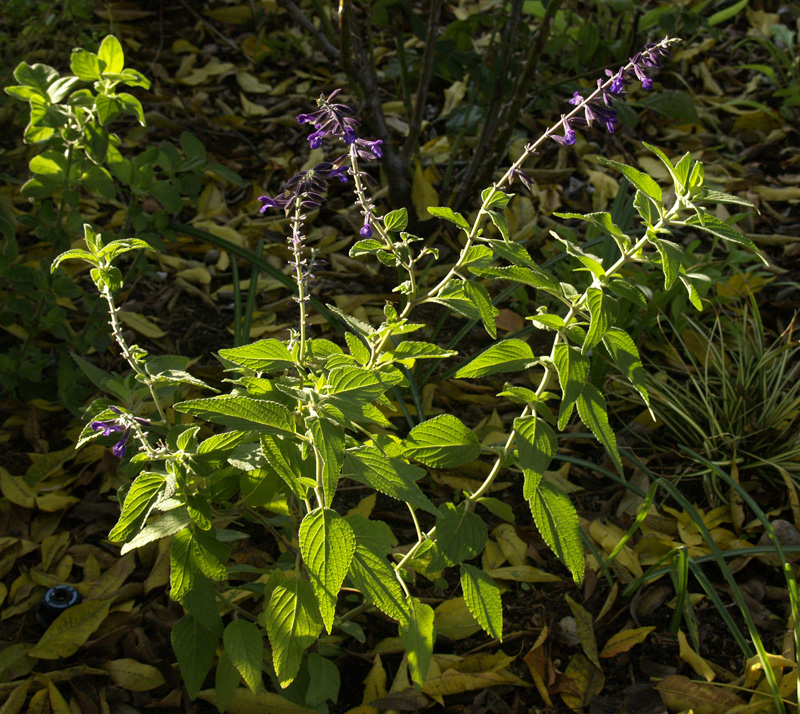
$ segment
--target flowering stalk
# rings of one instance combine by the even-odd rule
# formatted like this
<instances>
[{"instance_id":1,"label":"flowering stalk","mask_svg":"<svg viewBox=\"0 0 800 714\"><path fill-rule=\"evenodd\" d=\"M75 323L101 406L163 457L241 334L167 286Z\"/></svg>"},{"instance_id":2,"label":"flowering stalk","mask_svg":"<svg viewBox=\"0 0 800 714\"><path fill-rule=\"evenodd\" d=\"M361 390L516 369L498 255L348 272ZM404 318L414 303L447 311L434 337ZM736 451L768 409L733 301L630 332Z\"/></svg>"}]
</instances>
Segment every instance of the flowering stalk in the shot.
<instances>
[{"instance_id":1,"label":"flowering stalk","mask_svg":"<svg viewBox=\"0 0 800 714\"><path fill-rule=\"evenodd\" d=\"M636 55L615 74L606 69L609 79L598 81L597 89L585 98L577 99L581 95L576 92L570 102L575 107L548 129L534 142L526 145L522 154L486 194L458 260L445 276L420 302L425 302L439 295L458 271L478 235L478 231L493 199L502 188L517 178L529 188L532 183L520 168L531 155L535 154L538 147L549 138L565 145L572 145L577 140L573 126L589 126L596 117L605 121L606 128L613 133L616 118L606 113L615 95L623 94L625 83L644 75L644 68L660 67L660 58L672 57L667 48L680 39L667 37L659 43L646 45L645 52ZM563 136L554 133L560 126L564 132ZM651 79L647 85L642 88L649 89L653 87ZM601 109L600 100L606 105L606 110ZM582 118L577 116L582 112L586 115Z\"/></svg>"}]
</instances>

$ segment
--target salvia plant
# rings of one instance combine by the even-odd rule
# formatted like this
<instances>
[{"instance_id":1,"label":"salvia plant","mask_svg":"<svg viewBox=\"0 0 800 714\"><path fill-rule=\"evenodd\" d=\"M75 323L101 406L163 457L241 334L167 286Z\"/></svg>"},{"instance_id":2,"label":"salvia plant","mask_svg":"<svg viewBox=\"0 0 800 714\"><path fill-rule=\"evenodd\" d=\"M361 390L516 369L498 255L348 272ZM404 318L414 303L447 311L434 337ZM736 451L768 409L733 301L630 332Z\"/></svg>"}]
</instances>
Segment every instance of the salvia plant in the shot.
<instances>
[{"instance_id":1,"label":"salvia plant","mask_svg":"<svg viewBox=\"0 0 800 714\"><path fill-rule=\"evenodd\" d=\"M262 211L279 210L287 215L300 318L288 340L268 339L219 352L229 392L179 401L185 389L212 389L185 371L185 361L176 356L149 357L141 347L128 344L119 326L114 295L123 283L114 261L123 253L150 247L139 239L113 239L84 224L85 246L62 253L51 265L55 271L64 259L80 259L91 265L91 276L109 308L112 332L133 373L125 378L86 367L110 397L94 401L77 445L108 436L130 482L119 494L122 512L110 536L126 552L160 539L171 538L171 596L187 610L171 634L188 693L196 698L218 653L214 701L223 710L242 679L254 691L262 691L264 671L284 697L320 709L337 695L336 644L321 633L364 636L354 616L373 607L397 622L413 682L420 687L425 681L436 638L433 609L414 595L414 580L457 568L466 605L482 628L493 638L503 639L502 593L491 577L473 563L487 543L487 528L478 505L501 517L508 512L490 494L496 478L518 473L538 531L578 584L584 578L584 552L576 508L546 471L558 448L558 438L575 412L601 443L620 475L623 467L601 389L588 378L596 361L607 360L648 400L644 370L633 339L615 323L622 304L647 305L625 268L637 262L663 271L665 290L680 280L698 311L702 305L682 262L684 248L672 238L676 230L698 231L756 249L743 235L707 211L708 203L746 201L704 187L703 166L688 154L673 164L659 148L647 145L669 171L674 189L668 199L658 182L631 166L604 159L634 186L640 229L624 233L605 212L559 216L586 222L614 240L617 254L605 261L555 233L577 265L571 282L560 282L512 238L504 218L511 182L531 185L522 165L548 139L568 146L597 120L611 132L618 127L614 106L632 81L651 88L650 71L662 65L675 39L648 46L586 95L575 94L570 111L544 132L482 196L472 221L447 207L429 207L431 214L458 227L463 245L456 261L433 286L419 278L438 258L437 249L408 232L403 208L381 215L372 197L369 166L382 157L381 142L363 138L354 111L332 93L317 100L317 111L297 117L312 127L310 146L331 148L331 158L292 178L278 195L262 197ZM390 421L389 389L408 385L408 371L418 360L445 360L456 353L412 337L427 326L411 319L414 310L432 302L481 323L496 341L495 308L485 284L498 279L533 288L555 308L539 307L528 319L553 335L549 352L537 356L523 339L498 340L459 369L457 377L467 379L534 369L535 389L507 383L500 394L521 406L505 441L485 444L455 415L445 413L417 424L402 438ZM330 183L349 183L363 221L350 256L372 255L404 276L379 325L369 324L331 307L346 327L343 345L310 335L308 315L314 265L305 237L308 213L322 204ZM386 495L408 510L417 539L400 547L389 523L356 514L343 515L339 487L344 478ZM433 503L419 484L429 469L456 469L479 459L490 463L482 483L451 502ZM231 561L237 541L263 531L268 568ZM243 602L254 596L264 599L260 609ZM348 610L354 592L360 601Z\"/></svg>"}]
</instances>

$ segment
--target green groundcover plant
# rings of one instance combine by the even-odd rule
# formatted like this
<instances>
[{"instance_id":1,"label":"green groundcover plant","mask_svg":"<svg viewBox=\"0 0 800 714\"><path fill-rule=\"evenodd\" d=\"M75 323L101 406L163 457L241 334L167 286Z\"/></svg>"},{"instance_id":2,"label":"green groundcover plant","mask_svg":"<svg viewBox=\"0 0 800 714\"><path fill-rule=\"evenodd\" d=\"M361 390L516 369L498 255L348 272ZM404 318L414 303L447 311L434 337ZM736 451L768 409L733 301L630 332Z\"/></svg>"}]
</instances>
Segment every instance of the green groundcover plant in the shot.
<instances>
[{"instance_id":1,"label":"green groundcover plant","mask_svg":"<svg viewBox=\"0 0 800 714\"><path fill-rule=\"evenodd\" d=\"M323 633L364 638L354 616L371 607L396 620L414 684L424 684L436 637L432 608L413 594L416 574L432 577L456 567L467 606L489 637L503 639L502 594L490 576L469 562L481 556L488 536L478 505L502 518L509 509L488 494L499 475L519 474L537 529L578 584L584 578L584 553L577 512L570 500L545 473L558 448L558 438L575 411L604 447L619 474L624 470L601 389L588 378L596 360L610 361L648 403L645 374L633 339L615 323L623 305L648 306L625 268L637 262L663 271L665 290L680 281L697 310L702 307L673 233L686 228L756 249L741 233L712 215L705 207L716 202L751 204L705 187L703 166L687 154L674 163L656 146L647 146L666 166L674 184L667 194L653 178L621 162L602 160L634 185L639 228L624 233L607 213L561 214L560 218L586 222L614 240L616 255L604 260L559 236L576 265L571 282L560 282L510 236L503 213L512 183L531 185L522 167L545 141L574 145L577 131L598 122L612 132L618 127L614 105L634 80L648 90L674 39L651 44L585 96L575 92L571 110L528 147L502 177L481 193L482 204L472 220L442 205L428 208L431 214L457 227L463 245L455 263L434 286L421 281L421 274L439 259L436 247L409 233L404 209L380 215L373 200L366 166L382 157L381 142L362 138L353 109L337 101L336 91L317 100L317 111L297 117L313 127L309 146L330 148L332 158L294 176L278 196L262 198L263 210L283 210L288 218L300 319L288 340L266 339L218 353L228 375L223 394L186 372L188 360L181 356L151 356L123 336L114 297L124 278L115 261L126 252L153 249L141 238L115 238L84 223L84 245L65 251L51 264L54 272L64 260L84 260L109 311L112 334L132 371L127 377L107 373L82 360L83 368L107 395L91 404L78 445L107 436L130 484L118 494L123 511L109 537L127 552L160 539L171 538L171 594L187 611L172 632L172 641L189 696L196 697L216 661L215 689L209 697L224 711L242 681L254 692L264 692L264 672L284 698L322 710L338 696L337 645ZM501 394L521 407L505 442L486 445L454 414L426 419L401 438L392 424L388 390L408 385L409 371L419 360L446 360L456 353L413 337L425 324L412 321L415 309L432 302L481 323L494 341L496 312L485 284L495 280L520 284L547 296L558 309L539 308L527 319L553 335L548 354L538 355L520 338L496 341L461 368L456 377L470 379L536 369L538 388L506 384ZM364 222L350 256L372 255L404 276L380 325L369 324L330 307L346 327L344 346L312 336L308 326L314 265L305 244L306 216L321 204L330 181L350 183ZM388 523L358 515L344 515L338 489L345 478L386 495L409 511L417 539L402 549ZM491 463L479 488L435 505L418 484L430 469L456 469L478 459ZM233 561L231 552L258 527L275 540L275 561L263 569ZM238 605L242 597L261 599L259 608Z\"/></svg>"}]
</instances>

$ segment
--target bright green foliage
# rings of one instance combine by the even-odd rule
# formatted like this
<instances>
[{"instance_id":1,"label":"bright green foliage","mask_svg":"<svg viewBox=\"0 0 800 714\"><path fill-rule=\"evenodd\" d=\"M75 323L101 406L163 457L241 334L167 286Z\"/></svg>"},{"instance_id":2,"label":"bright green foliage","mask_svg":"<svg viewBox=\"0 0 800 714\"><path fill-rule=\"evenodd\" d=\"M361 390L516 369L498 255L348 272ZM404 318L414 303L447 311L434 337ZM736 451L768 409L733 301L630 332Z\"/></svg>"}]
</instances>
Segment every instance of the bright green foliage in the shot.
<instances>
[{"instance_id":1,"label":"bright green foliage","mask_svg":"<svg viewBox=\"0 0 800 714\"><path fill-rule=\"evenodd\" d=\"M405 451L406 455L428 466L439 468L455 468L472 461L480 455L481 448L477 438L460 420L451 415L440 415L413 428L405 441Z\"/></svg>"},{"instance_id":2,"label":"bright green foliage","mask_svg":"<svg viewBox=\"0 0 800 714\"><path fill-rule=\"evenodd\" d=\"M461 378L476 377L522 370L536 363L536 360L529 345L521 340L517 339L507 339L489 347L456 373L456 377Z\"/></svg>"},{"instance_id":3,"label":"bright green foliage","mask_svg":"<svg viewBox=\"0 0 800 714\"><path fill-rule=\"evenodd\" d=\"M414 683L420 686L424 684L432 656L435 637L434 613L432 608L415 598L408 598L408 605L409 618L405 621L400 623L399 631L408 659L409 670Z\"/></svg>"},{"instance_id":4,"label":"bright green foliage","mask_svg":"<svg viewBox=\"0 0 800 714\"><path fill-rule=\"evenodd\" d=\"M440 506L436 522L436 551L429 567L430 571L437 571L444 568L457 565L464 561L477 557L483 551L488 535L487 528L483 520L476 514L462 507L460 508L451 503L446 503Z\"/></svg>"},{"instance_id":5,"label":"bright green foliage","mask_svg":"<svg viewBox=\"0 0 800 714\"><path fill-rule=\"evenodd\" d=\"M190 697L195 699L202 686L203 682L213 663L217 644L219 637L211 633L196 620L191 614L187 614L178 621L173 628L170 635L172 646L177 658L183 683Z\"/></svg>"},{"instance_id":6,"label":"bright green foliage","mask_svg":"<svg viewBox=\"0 0 800 714\"><path fill-rule=\"evenodd\" d=\"M337 512L327 508L319 508L307 514L300 526L299 533L300 547L312 584L326 630L331 631L335 610L336 598L342 583L349 569L356 546L354 534L349 524Z\"/></svg>"},{"instance_id":7,"label":"bright green foliage","mask_svg":"<svg viewBox=\"0 0 800 714\"><path fill-rule=\"evenodd\" d=\"M540 481L534 489L530 489L529 502L536 526L547 544L570 571L576 583L581 584L583 580L585 567L583 544L578 517L575 507L566 495L548 482Z\"/></svg>"},{"instance_id":8,"label":"bright green foliage","mask_svg":"<svg viewBox=\"0 0 800 714\"><path fill-rule=\"evenodd\" d=\"M223 642L226 654L247 685L254 693L262 689L263 634L256 625L245 620L238 619L230 621L223 634Z\"/></svg>"},{"instance_id":9,"label":"bright green foliage","mask_svg":"<svg viewBox=\"0 0 800 714\"><path fill-rule=\"evenodd\" d=\"M503 616L501 598L499 589L492 578L483 571L466 563L461 563L461 584L465 600L470 611L477 621L489 636L502 641L503 627Z\"/></svg>"},{"instance_id":10,"label":"bright green foliage","mask_svg":"<svg viewBox=\"0 0 800 714\"><path fill-rule=\"evenodd\" d=\"M284 688L290 684L299 670L303 653L317 639L323 624L313 587L308 581L296 577L275 588L265 610L267 632L273 652L273 663L280 685Z\"/></svg>"}]
</instances>

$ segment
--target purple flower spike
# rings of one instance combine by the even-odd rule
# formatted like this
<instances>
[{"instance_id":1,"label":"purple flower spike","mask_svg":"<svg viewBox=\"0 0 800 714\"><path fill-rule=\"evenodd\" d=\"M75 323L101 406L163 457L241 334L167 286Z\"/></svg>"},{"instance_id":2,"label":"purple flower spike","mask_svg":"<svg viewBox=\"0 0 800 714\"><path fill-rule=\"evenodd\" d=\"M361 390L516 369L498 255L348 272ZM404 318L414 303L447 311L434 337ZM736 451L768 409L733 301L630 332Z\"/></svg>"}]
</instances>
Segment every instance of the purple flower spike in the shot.
<instances>
[{"instance_id":1,"label":"purple flower spike","mask_svg":"<svg viewBox=\"0 0 800 714\"><path fill-rule=\"evenodd\" d=\"M358 233L365 238L370 238L372 235L372 230L368 219Z\"/></svg>"}]
</instances>

